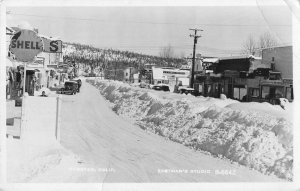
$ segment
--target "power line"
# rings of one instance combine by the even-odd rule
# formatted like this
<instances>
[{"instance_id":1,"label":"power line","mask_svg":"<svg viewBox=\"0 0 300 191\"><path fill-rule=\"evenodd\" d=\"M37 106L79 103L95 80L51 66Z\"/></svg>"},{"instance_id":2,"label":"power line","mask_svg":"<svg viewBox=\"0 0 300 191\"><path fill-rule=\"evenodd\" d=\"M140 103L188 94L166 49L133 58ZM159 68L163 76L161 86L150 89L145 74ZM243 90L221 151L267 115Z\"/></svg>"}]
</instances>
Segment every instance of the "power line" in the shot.
<instances>
[{"instance_id":1,"label":"power line","mask_svg":"<svg viewBox=\"0 0 300 191\"><path fill-rule=\"evenodd\" d=\"M225 55L229 55L233 54L238 55L242 54L242 49L240 50L230 50L220 49L204 46L198 46L199 49L207 54L212 54ZM129 49L134 49L134 50L138 49L157 50L158 50L162 47L160 46L156 46L158 47L152 46L121 46L123 47L117 46L119 47L114 48L114 50L125 51L120 49L124 48ZM170 47L180 50L188 50L192 49L190 47L172 46ZM109 49L112 47L97 47L97 48L105 50L105 49ZM277 45L278 46L285 46L290 45L289 43L286 43ZM255 48L255 50L260 50L263 48ZM271 48L273 47L268 47Z\"/></svg>"},{"instance_id":2,"label":"power line","mask_svg":"<svg viewBox=\"0 0 300 191\"><path fill-rule=\"evenodd\" d=\"M19 16L38 17L43 18L58 19L75 20L88 21L97 22L116 23L122 23L139 24L143 24L162 25L180 25L187 26L196 25L200 25L210 27L266 27L270 26L277 27L292 27L292 25L284 24L270 24L266 25L250 24L226 24L206 23L199 23L195 24L191 23L182 23L164 22L160 22L140 21L115 21L100 19L90 18L86 18L66 17L56 17L43 15L23 14L13 13L9 13L7 14Z\"/></svg>"},{"instance_id":3,"label":"power line","mask_svg":"<svg viewBox=\"0 0 300 191\"><path fill-rule=\"evenodd\" d=\"M269 25L269 23L266 18L263 12L263 11L258 3L258 1L256 0L256 3L259 10L265 22L267 27L268 27L269 31L271 31L273 34L273 29L272 31L270 26L272 25ZM282 42L282 40L275 32L275 36Z\"/></svg>"}]
</instances>

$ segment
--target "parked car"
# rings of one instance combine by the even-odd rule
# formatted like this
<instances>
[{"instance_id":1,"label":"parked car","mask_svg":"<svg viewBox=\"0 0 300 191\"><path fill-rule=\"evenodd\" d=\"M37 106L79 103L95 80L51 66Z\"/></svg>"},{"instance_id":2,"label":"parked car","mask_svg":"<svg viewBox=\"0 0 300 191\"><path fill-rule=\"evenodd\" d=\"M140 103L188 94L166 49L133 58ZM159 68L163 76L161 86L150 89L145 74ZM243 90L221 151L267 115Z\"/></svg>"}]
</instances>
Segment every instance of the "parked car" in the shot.
<instances>
[{"instance_id":1,"label":"parked car","mask_svg":"<svg viewBox=\"0 0 300 191\"><path fill-rule=\"evenodd\" d=\"M192 88L184 87L180 87L178 90L180 94L187 94L185 95L190 94L195 96L199 96L200 94L198 91Z\"/></svg>"},{"instance_id":2,"label":"parked car","mask_svg":"<svg viewBox=\"0 0 300 191\"><path fill-rule=\"evenodd\" d=\"M80 88L82 84L81 79L77 79L75 80L71 80L77 82L78 85L77 92L80 92Z\"/></svg>"},{"instance_id":3,"label":"parked car","mask_svg":"<svg viewBox=\"0 0 300 191\"><path fill-rule=\"evenodd\" d=\"M169 86L167 85L161 84L156 85L152 86L152 89L159 91L170 91Z\"/></svg>"},{"instance_id":4,"label":"parked car","mask_svg":"<svg viewBox=\"0 0 300 191\"><path fill-rule=\"evenodd\" d=\"M62 94L69 94L73 95L77 93L78 91L78 82L76 81L67 81L66 83L65 81L64 87L58 90L57 89L57 93Z\"/></svg>"}]
</instances>

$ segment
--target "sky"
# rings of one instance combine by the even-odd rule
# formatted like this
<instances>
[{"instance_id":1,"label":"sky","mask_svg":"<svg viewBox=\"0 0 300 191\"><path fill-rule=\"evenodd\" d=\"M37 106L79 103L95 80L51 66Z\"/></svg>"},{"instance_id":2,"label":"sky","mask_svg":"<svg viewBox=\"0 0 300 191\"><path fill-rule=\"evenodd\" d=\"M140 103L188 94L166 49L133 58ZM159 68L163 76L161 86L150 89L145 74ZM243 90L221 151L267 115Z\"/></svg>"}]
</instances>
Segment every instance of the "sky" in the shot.
<instances>
[{"instance_id":1,"label":"sky","mask_svg":"<svg viewBox=\"0 0 300 191\"><path fill-rule=\"evenodd\" d=\"M197 33L202 36L198 40L196 49L196 53L206 56L227 56L239 54L243 43L249 35L256 37L266 32L270 32L277 40L280 45L288 45L292 44L292 19L291 12L288 6L220 6L216 7L208 6L171 6L118 7L116 6L102 7L7 7L7 25L11 27L26 23L35 28L39 28L39 33L48 36L59 37L66 42L76 42L84 44L92 45L99 48L110 48L122 50L126 50L151 55L158 55L163 46L172 46L176 56L188 56L192 54L193 46L193 40L189 35L193 33L189 28L198 28L204 30Z\"/></svg>"}]
</instances>

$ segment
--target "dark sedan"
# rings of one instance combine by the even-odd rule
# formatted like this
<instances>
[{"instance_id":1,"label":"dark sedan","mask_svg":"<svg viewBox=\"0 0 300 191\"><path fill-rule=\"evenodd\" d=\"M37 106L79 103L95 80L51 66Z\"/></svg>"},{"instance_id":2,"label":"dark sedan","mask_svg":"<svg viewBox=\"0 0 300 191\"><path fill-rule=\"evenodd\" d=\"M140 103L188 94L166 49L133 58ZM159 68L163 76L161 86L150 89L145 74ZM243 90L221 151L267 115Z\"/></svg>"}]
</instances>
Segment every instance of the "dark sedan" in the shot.
<instances>
[{"instance_id":1,"label":"dark sedan","mask_svg":"<svg viewBox=\"0 0 300 191\"><path fill-rule=\"evenodd\" d=\"M168 85L157 84L159 85L155 85L151 88L158 91L170 91L170 90Z\"/></svg>"}]
</instances>

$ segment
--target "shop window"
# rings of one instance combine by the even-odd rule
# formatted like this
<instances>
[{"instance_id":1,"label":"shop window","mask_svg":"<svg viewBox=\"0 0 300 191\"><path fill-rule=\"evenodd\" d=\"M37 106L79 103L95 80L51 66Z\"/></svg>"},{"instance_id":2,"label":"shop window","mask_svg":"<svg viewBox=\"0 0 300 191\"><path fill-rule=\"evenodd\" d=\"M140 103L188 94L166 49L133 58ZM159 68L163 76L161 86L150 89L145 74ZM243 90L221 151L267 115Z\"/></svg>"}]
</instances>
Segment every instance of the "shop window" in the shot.
<instances>
[{"instance_id":1,"label":"shop window","mask_svg":"<svg viewBox=\"0 0 300 191\"><path fill-rule=\"evenodd\" d=\"M204 91L202 90L203 88L201 84L199 84L198 88L199 92L200 92Z\"/></svg>"},{"instance_id":2,"label":"shop window","mask_svg":"<svg viewBox=\"0 0 300 191\"><path fill-rule=\"evenodd\" d=\"M250 91L251 97L259 97L259 88L252 88Z\"/></svg>"},{"instance_id":3,"label":"shop window","mask_svg":"<svg viewBox=\"0 0 300 191\"><path fill-rule=\"evenodd\" d=\"M236 99L239 99L239 88L234 88L234 93L233 97Z\"/></svg>"},{"instance_id":4,"label":"shop window","mask_svg":"<svg viewBox=\"0 0 300 191\"><path fill-rule=\"evenodd\" d=\"M210 96L211 92L211 88L212 90L211 85L207 85L207 92Z\"/></svg>"},{"instance_id":5,"label":"shop window","mask_svg":"<svg viewBox=\"0 0 300 191\"><path fill-rule=\"evenodd\" d=\"M283 88L281 87L279 87L275 89L275 96L276 98L280 98L284 97Z\"/></svg>"},{"instance_id":6,"label":"shop window","mask_svg":"<svg viewBox=\"0 0 300 191\"><path fill-rule=\"evenodd\" d=\"M246 95L247 97L247 89L245 88L240 88L240 99L243 99Z\"/></svg>"},{"instance_id":7,"label":"shop window","mask_svg":"<svg viewBox=\"0 0 300 191\"><path fill-rule=\"evenodd\" d=\"M234 90L234 98L240 100L242 100L244 96L248 95L247 94L247 92L246 88L239 88L235 87Z\"/></svg>"},{"instance_id":8,"label":"shop window","mask_svg":"<svg viewBox=\"0 0 300 191\"><path fill-rule=\"evenodd\" d=\"M263 98L268 99L269 97L270 87L268 86L262 86L262 95L261 93L262 97Z\"/></svg>"}]
</instances>

